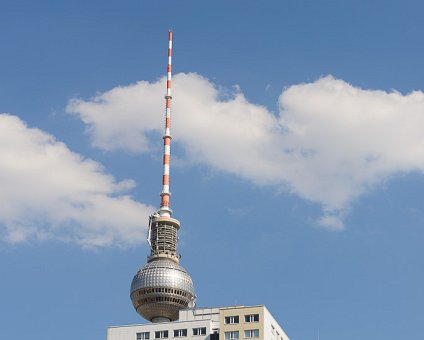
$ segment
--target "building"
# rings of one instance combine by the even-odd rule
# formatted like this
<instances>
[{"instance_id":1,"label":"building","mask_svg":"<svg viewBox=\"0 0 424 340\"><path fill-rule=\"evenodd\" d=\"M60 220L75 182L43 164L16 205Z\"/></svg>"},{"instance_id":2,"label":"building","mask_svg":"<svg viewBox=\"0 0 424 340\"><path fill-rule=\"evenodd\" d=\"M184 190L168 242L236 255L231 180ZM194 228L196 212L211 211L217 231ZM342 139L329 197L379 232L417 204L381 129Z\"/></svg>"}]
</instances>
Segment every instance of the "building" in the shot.
<instances>
[{"instance_id":1,"label":"building","mask_svg":"<svg viewBox=\"0 0 424 340\"><path fill-rule=\"evenodd\" d=\"M177 252L178 232L180 228L180 222L171 216L173 212L170 206L170 170L171 148L170 120L171 114L171 84L172 32L169 32L167 82L165 100L166 105L165 116L165 132L163 137L164 145L161 201L159 210L149 217L148 232L148 243L150 247L150 253L145 264L135 274L131 284L130 297L135 310L150 323L137 325L109 327L107 333L107 340L144 340L181 338L186 339L228 340L237 339L290 340L263 304L256 306L241 306L214 308L195 308L196 297L192 280L188 273L180 264L180 256Z\"/></svg>"},{"instance_id":2,"label":"building","mask_svg":"<svg viewBox=\"0 0 424 340\"><path fill-rule=\"evenodd\" d=\"M257 306L238 306L215 308L184 309L179 311L179 316L178 321L122 326L113 326L108 328L107 335L107 340L141 340L174 339L187 340L185 339L208 340L251 339L264 340L289 340L287 335L272 316L265 306L259 305Z\"/></svg>"}]
</instances>

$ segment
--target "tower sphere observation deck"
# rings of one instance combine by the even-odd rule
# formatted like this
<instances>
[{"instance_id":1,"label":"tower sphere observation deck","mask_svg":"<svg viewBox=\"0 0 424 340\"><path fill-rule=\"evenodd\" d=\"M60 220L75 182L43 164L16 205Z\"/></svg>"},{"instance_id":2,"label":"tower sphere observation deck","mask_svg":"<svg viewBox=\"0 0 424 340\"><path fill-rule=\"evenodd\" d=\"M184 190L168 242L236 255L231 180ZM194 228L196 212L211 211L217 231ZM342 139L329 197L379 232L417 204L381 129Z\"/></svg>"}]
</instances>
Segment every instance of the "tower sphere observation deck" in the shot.
<instances>
[{"instance_id":1,"label":"tower sphere observation deck","mask_svg":"<svg viewBox=\"0 0 424 340\"><path fill-rule=\"evenodd\" d=\"M195 302L195 294L192 280L185 269L179 263L180 257L177 253L177 235L181 222L171 217L172 211L170 207L170 193L169 189L170 179L170 153L171 141L170 128L171 102L172 98L171 87L172 32L170 30L169 35L167 85L165 98L166 102L165 133L163 137L164 143L162 189L160 210L149 217L148 241L151 251L146 264L138 270L132 281L130 295L134 308L144 318L152 322L173 321L177 320L181 309L194 306Z\"/></svg>"}]
</instances>

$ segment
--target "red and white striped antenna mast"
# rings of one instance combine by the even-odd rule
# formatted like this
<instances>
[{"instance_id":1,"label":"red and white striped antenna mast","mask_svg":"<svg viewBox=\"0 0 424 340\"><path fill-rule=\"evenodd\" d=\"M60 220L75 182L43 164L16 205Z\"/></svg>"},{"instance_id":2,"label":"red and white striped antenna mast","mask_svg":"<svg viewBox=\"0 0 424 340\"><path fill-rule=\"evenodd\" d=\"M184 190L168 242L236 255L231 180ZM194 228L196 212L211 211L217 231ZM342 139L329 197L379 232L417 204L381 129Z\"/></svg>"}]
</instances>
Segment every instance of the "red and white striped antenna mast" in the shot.
<instances>
[{"instance_id":1,"label":"red and white striped antenna mast","mask_svg":"<svg viewBox=\"0 0 424 340\"><path fill-rule=\"evenodd\" d=\"M171 113L171 103L172 97L171 88L172 66L172 31L169 31L168 36L168 56L167 79L167 85L165 98L166 104L165 127L165 132L163 138L164 143L163 166L163 176L162 183L161 202L159 212L159 216L166 216L170 217L172 213L172 209L170 207L170 195L171 195L169 190L170 186L170 158L171 140L172 138L170 133Z\"/></svg>"}]
</instances>

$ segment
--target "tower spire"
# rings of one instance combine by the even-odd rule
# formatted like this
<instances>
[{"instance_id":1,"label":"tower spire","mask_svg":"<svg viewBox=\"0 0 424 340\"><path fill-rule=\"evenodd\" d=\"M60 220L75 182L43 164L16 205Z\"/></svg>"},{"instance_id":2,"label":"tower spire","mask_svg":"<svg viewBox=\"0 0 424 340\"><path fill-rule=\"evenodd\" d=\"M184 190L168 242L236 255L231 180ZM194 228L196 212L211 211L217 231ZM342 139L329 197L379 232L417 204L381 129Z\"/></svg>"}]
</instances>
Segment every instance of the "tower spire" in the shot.
<instances>
[{"instance_id":1,"label":"tower spire","mask_svg":"<svg viewBox=\"0 0 424 340\"><path fill-rule=\"evenodd\" d=\"M162 183L161 202L159 212L159 216L165 216L170 217L172 213L170 206L170 158L171 140L172 138L170 133L171 113L171 102L172 98L171 89L172 67L172 31L168 31L168 59L167 76L166 91L165 100L166 104L165 121L165 132L163 138L164 143L163 164L163 174Z\"/></svg>"}]
</instances>

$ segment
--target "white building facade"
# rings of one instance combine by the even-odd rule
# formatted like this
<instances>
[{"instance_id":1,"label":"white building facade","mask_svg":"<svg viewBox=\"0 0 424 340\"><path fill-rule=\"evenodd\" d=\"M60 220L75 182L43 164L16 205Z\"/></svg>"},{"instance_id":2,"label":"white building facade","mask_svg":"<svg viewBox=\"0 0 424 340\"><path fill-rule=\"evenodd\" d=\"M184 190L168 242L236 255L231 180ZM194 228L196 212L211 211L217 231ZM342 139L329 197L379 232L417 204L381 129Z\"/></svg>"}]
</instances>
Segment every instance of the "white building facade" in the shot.
<instances>
[{"instance_id":1,"label":"white building facade","mask_svg":"<svg viewBox=\"0 0 424 340\"><path fill-rule=\"evenodd\" d=\"M179 311L179 320L171 322L163 322L122 326L113 326L108 328L107 333L107 340L144 340L177 339L183 340L187 339L204 340L229 340L240 339L263 340L290 340L281 327L272 316L265 306L259 305L257 306L241 306L214 308L187 309Z\"/></svg>"}]
</instances>

